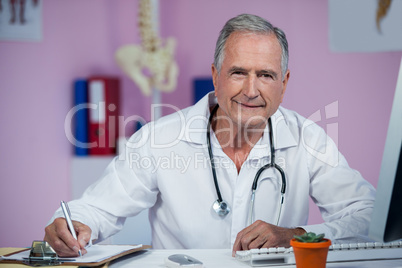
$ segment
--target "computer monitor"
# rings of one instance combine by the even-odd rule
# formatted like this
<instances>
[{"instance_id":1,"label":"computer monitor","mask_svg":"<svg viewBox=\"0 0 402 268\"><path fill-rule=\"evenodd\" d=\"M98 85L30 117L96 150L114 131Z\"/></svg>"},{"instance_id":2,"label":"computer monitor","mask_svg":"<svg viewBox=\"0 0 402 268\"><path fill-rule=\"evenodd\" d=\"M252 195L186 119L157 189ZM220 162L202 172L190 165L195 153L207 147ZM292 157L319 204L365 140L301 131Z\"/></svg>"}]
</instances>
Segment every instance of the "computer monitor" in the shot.
<instances>
[{"instance_id":1,"label":"computer monitor","mask_svg":"<svg viewBox=\"0 0 402 268\"><path fill-rule=\"evenodd\" d=\"M402 60L401 62L397 84L394 98L384 151L378 184L372 219L370 223L369 234L369 238L382 242L388 242L402 239L402 162L401 158L402 128Z\"/></svg>"}]
</instances>

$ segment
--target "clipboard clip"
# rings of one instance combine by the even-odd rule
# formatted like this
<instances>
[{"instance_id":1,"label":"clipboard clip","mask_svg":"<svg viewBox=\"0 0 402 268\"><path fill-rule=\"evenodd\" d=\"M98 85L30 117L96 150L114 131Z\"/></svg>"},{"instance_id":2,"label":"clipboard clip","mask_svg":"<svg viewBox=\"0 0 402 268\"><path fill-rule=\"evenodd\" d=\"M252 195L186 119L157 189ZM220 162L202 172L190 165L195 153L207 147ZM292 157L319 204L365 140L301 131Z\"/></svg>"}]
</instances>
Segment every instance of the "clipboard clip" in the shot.
<instances>
[{"instance_id":1,"label":"clipboard clip","mask_svg":"<svg viewBox=\"0 0 402 268\"><path fill-rule=\"evenodd\" d=\"M60 261L58 256L55 251L47 242L43 241L33 241L32 246L30 252L29 258L24 261L24 264L31 266L37 267L44 266L50 266L59 265L63 262Z\"/></svg>"}]
</instances>

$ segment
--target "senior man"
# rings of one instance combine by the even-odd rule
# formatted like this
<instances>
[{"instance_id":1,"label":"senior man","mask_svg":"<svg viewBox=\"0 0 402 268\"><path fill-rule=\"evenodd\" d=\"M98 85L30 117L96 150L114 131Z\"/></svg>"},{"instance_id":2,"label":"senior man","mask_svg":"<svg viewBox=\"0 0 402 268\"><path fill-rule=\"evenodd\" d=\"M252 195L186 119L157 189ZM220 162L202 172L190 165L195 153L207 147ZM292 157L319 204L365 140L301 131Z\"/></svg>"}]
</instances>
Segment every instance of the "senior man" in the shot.
<instances>
[{"instance_id":1,"label":"senior man","mask_svg":"<svg viewBox=\"0 0 402 268\"><path fill-rule=\"evenodd\" d=\"M374 189L359 173L348 166L347 162L321 128L294 112L280 106L284 96L290 75L288 68L288 45L284 32L258 16L243 14L229 20L223 28L217 41L212 73L215 90L193 106L164 117L157 121L147 124L130 138L124 155L116 158L107 168L103 177L86 190L81 199L69 202L78 242L71 236L61 212L57 211L47 228L45 238L59 254L65 256L76 255L80 249L85 253L85 245L91 241L100 241L119 231L123 226L125 219L148 209L152 233L152 244L154 248L232 248L233 252L253 248L287 246L294 235L310 231L325 233L328 238L337 241L354 239L367 233L375 193ZM325 222L317 225L307 225L310 195L318 206ZM185 169L173 164L176 158L186 164ZM145 162L154 164L140 165Z\"/></svg>"}]
</instances>

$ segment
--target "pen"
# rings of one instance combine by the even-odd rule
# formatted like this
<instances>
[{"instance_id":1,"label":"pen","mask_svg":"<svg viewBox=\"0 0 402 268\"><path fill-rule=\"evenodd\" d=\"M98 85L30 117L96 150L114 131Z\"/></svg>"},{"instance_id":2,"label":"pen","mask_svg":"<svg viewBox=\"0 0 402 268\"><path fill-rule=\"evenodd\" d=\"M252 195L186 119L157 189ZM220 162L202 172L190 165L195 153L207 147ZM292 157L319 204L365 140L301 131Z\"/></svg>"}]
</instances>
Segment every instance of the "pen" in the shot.
<instances>
[{"instance_id":1,"label":"pen","mask_svg":"<svg viewBox=\"0 0 402 268\"><path fill-rule=\"evenodd\" d=\"M64 214L65 218L67 222L68 227L74 239L78 240L76 234L71 218L71 214L67 203L63 201L61 201L61 207ZM79 255L82 256L82 254L81 250L78 251Z\"/></svg>"}]
</instances>

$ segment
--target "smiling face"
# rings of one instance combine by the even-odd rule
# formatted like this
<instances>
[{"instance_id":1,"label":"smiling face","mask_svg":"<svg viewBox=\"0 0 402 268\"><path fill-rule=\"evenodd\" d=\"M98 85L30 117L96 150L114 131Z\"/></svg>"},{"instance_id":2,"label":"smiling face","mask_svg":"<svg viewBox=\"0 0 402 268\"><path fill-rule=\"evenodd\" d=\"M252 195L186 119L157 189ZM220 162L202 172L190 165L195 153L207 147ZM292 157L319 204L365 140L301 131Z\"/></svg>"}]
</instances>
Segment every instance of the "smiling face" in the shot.
<instances>
[{"instance_id":1,"label":"smiling face","mask_svg":"<svg viewBox=\"0 0 402 268\"><path fill-rule=\"evenodd\" d=\"M219 103L218 116L224 115L230 119L225 124L232 124L239 129L264 128L269 117L275 113L283 99L289 77L289 70L284 76L282 80L281 61L281 47L275 35L271 34L267 35L250 33L235 32L230 35L225 46L224 57L220 72L212 64L212 71L215 94Z\"/></svg>"}]
</instances>

